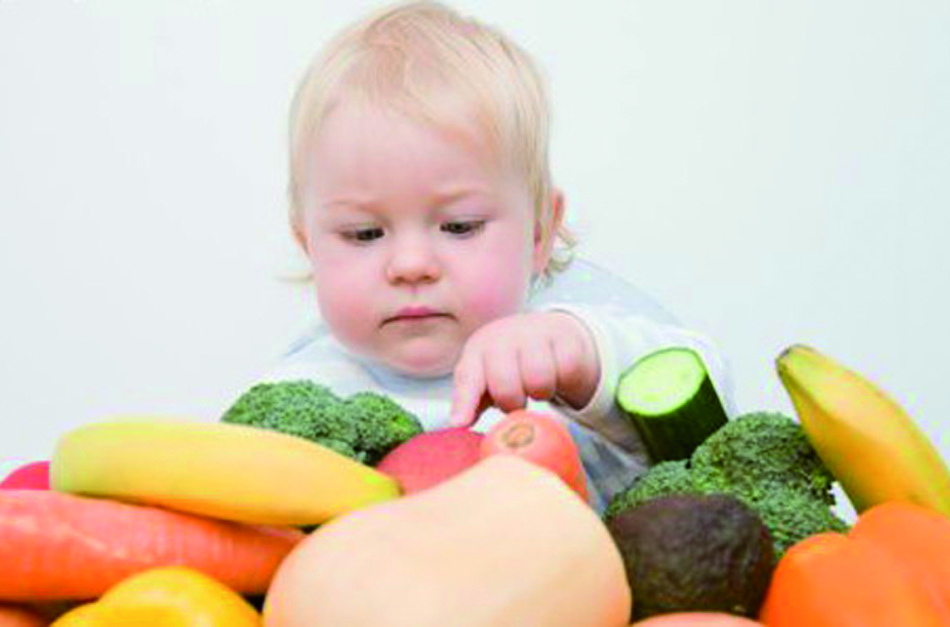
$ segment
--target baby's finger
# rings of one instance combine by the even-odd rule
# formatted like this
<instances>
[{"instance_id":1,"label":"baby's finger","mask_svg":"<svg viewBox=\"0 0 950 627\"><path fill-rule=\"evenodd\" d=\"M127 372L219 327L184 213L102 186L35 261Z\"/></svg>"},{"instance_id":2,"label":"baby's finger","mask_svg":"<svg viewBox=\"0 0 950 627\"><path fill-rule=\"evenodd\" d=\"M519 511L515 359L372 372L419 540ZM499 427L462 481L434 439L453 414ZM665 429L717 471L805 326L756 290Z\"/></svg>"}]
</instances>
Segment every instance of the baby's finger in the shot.
<instances>
[{"instance_id":1,"label":"baby's finger","mask_svg":"<svg viewBox=\"0 0 950 627\"><path fill-rule=\"evenodd\" d=\"M558 384L567 387L573 387L580 381L583 375L584 351L583 345L578 342L568 341L554 343L554 352L556 367L556 373Z\"/></svg>"},{"instance_id":2,"label":"baby's finger","mask_svg":"<svg viewBox=\"0 0 950 627\"><path fill-rule=\"evenodd\" d=\"M557 371L553 348L550 344L540 342L531 346L523 347L518 354L522 384L526 394L532 398L546 400L553 398L557 388Z\"/></svg>"},{"instance_id":3,"label":"baby's finger","mask_svg":"<svg viewBox=\"0 0 950 627\"><path fill-rule=\"evenodd\" d=\"M483 399L486 389L482 360L480 354L465 355L457 364L454 375L454 384L449 422L451 426L467 426L474 422L487 404Z\"/></svg>"},{"instance_id":4,"label":"baby's finger","mask_svg":"<svg viewBox=\"0 0 950 627\"><path fill-rule=\"evenodd\" d=\"M496 349L486 353L483 358L484 362L485 375L488 392L494 404L502 410L507 412L525 407L526 397L522 382L517 352L506 349Z\"/></svg>"}]
</instances>

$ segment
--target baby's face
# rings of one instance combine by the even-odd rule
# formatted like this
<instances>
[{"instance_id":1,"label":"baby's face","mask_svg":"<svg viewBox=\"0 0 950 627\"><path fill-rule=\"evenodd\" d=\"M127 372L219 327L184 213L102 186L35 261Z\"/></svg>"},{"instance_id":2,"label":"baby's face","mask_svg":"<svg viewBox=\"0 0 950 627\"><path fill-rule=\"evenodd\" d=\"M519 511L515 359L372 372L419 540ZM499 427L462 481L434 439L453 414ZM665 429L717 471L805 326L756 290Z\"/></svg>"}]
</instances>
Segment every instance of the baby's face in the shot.
<instances>
[{"instance_id":1,"label":"baby's face","mask_svg":"<svg viewBox=\"0 0 950 627\"><path fill-rule=\"evenodd\" d=\"M497 167L488 153L444 132L376 107L350 105L335 108L324 121L319 138L309 148L303 189L304 215L301 234L311 260L319 310L334 335L355 354L374 359L404 374L427 377L443 375L452 371L467 337L487 322L522 310L533 271L540 270L544 262L541 244L536 243L533 205L524 180Z\"/></svg>"}]
</instances>

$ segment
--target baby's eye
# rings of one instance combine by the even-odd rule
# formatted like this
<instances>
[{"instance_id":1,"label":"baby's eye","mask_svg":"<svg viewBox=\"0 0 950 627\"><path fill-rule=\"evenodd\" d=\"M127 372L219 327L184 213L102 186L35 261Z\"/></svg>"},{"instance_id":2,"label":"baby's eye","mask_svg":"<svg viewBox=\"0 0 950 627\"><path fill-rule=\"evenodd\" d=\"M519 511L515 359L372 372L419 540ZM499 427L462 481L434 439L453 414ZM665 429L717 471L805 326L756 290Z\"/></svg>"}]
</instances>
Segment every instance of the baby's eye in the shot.
<instances>
[{"instance_id":1,"label":"baby's eye","mask_svg":"<svg viewBox=\"0 0 950 627\"><path fill-rule=\"evenodd\" d=\"M464 237L473 235L482 230L485 224L485 220L472 220L470 221L452 221L444 223L440 226L442 231L451 235Z\"/></svg>"},{"instance_id":2,"label":"baby's eye","mask_svg":"<svg viewBox=\"0 0 950 627\"><path fill-rule=\"evenodd\" d=\"M368 227L366 228L360 228L343 231L341 234L345 240L360 243L367 243L383 237L384 233L383 229L380 227Z\"/></svg>"}]
</instances>

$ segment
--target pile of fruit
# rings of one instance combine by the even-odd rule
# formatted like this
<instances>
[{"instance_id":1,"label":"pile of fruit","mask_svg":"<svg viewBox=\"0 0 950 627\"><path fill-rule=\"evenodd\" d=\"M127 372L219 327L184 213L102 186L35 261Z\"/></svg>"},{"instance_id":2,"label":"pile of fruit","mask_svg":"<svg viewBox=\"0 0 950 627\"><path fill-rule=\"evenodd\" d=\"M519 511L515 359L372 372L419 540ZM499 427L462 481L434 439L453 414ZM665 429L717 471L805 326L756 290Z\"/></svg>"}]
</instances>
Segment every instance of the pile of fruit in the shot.
<instances>
[{"instance_id":1,"label":"pile of fruit","mask_svg":"<svg viewBox=\"0 0 950 627\"><path fill-rule=\"evenodd\" d=\"M255 426L241 422L270 404L257 396L221 423L125 420L86 425L63 435L50 461L25 465L0 484L0 626L148 626L400 627L451 626L678 627L693 625L807 627L950 626L950 473L936 450L901 408L866 379L813 350L796 345L778 358L778 373L793 402L798 420L767 412L726 420L701 363L689 352L665 351L635 363L619 382L617 399L645 440L656 465L612 501L603 517L588 505L585 475L574 443L560 419L524 411L513 412L484 435L463 428L421 433L398 411L372 429L354 430L333 411L364 412L387 404L379 399L336 399L308 385L294 391L319 399L320 428L293 435L271 415ZM832 514L829 489L838 480L859 514L851 528Z\"/></svg>"}]
</instances>

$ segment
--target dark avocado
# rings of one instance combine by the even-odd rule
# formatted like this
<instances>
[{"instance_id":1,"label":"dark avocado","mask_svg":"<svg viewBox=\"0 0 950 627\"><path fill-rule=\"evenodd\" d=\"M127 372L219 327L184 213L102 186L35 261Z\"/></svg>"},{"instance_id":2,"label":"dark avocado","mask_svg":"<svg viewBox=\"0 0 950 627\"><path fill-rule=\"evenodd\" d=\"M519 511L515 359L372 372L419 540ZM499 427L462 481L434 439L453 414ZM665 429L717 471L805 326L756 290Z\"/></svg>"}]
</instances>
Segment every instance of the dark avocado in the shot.
<instances>
[{"instance_id":1,"label":"dark avocado","mask_svg":"<svg viewBox=\"0 0 950 627\"><path fill-rule=\"evenodd\" d=\"M655 498L610 518L606 523L623 557L633 597L632 621L659 614L692 611L717 611L752 617L757 614L770 582L773 568L773 548L769 533L756 512L734 496L718 495L678 495Z\"/></svg>"}]
</instances>

